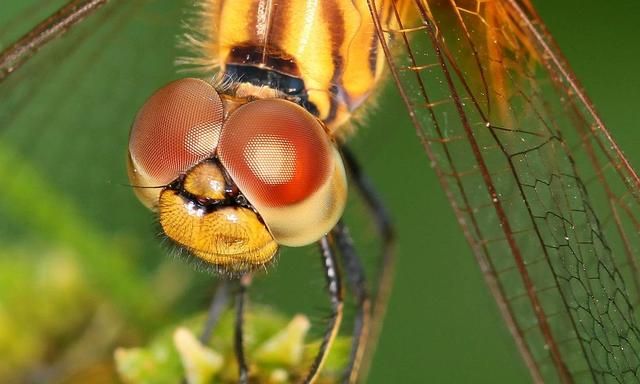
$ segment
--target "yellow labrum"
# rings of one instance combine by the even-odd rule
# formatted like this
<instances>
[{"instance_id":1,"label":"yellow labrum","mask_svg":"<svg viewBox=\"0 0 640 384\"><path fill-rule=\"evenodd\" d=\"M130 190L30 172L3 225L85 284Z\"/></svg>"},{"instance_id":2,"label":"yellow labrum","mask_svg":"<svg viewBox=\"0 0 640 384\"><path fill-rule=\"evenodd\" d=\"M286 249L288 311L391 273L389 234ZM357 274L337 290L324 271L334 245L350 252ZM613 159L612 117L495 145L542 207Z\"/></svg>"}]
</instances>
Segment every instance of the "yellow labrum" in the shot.
<instances>
[{"instance_id":1,"label":"yellow labrum","mask_svg":"<svg viewBox=\"0 0 640 384\"><path fill-rule=\"evenodd\" d=\"M379 42L366 0L209 0L204 3L202 25L207 25L200 47L206 66L220 65L222 71L233 71L232 79L242 82L253 76L260 79L253 81L254 85L280 88L301 99L300 103L319 117L333 133L348 120L354 110L363 103L376 85L383 71L385 58ZM378 1L381 12L380 19L388 21L394 18L390 0ZM406 9L405 2L399 2L398 9Z\"/></svg>"}]
</instances>

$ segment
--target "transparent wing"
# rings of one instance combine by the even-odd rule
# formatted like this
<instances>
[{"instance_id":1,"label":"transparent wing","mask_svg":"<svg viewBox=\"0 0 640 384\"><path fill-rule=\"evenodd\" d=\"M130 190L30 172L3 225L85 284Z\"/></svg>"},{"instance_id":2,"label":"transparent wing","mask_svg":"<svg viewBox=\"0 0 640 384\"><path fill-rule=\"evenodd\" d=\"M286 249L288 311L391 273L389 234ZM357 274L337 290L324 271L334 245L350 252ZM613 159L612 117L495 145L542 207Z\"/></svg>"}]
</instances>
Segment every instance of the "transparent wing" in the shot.
<instances>
[{"instance_id":1,"label":"transparent wing","mask_svg":"<svg viewBox=\"0 0 640 384\"><path fill-rule=\"evenodd\" d=\"M640 338L635 309L639 299L637 261L639 253L640 180L609 135L528 0L446 0L381 2L369 1L386 54L395 80L424 147L478 260L505 319L535 381L540 382L637 382L640 364Z\"/></svg>"},{"instance_id":2,"label":"transparent wing","mask_svg":"<svg viewBox=\"0 0 640 384\"><path fill-rule=\"evenodd\" d=\"M186 289L211 278L201 274L190 275L189 269L165 257L149 226L150 216L135 199L128 184L125 166L129 127L138 108L154 89L175 77L176 35L180 32L183 2L113 1L61 37L49 43L21 68L0 82L0 218L0 263L4 266L21 261L29 265L32 275L22 277L37 286L37 275L61 273L61 270L42 270L48 254L70 255L91 287L90 292L67 297L67 303L107 302L101 310L82 317L64 305L53 309L55 314L42 321L58 318L58 329L68 327L74 335L65 334L58 340L40 332L47 328L31 317L23 320L38 343L29 345L18 333L4 349L9 360L19 355L11 352L26 350L30 366L56 366L49 372L63 375L101 357L110 362L113 346L131 344L122 338L150 334L169 318L179 318L186 310L200 308L209 295L206 289L195 300L176 303ZM5 3L0 21L0 41L4 48L62 5L63 1ZM21 314L43 313L48 306L37 308L39 301L25 292L20 310L4 301L0 306L11 312L10 320ZM69 359L61 351L74 350L68 344L82 341L96 343L91 356ZM96 335L90 332L91 319L97 319L106 307L113 316L103 320L108 325ZM19 296L18 287L0 277L0 293ZM1 382L24 382L26 378L4 377L0 368ZM39 355L34 346L41 344L48 349ZM96 292L100 295L90 300L85 297Z\"/></svg>"},{"instance_id":3,"label":"transparent wing","mask_svg":"<svg viewBox=\"0 0 640 384\"><path fill-rule=\"evenodd\" d=\"M77 247L88 246L93 232L103 234L102 248L95 246L82 257L96 257L86 265L103 258L101 279L115 279L107 269L117 266L125 257L105 257L111 252L117 253L111 238L119 233L134 233L144 226L145 215L129 215L138 208L131 196L123 166L130 123L138 107L157 84L159 76L174 77L175 35L180 23L179 11L170 11L150 2L122 2L114 1L61 38L49 43L24 66L0 83L0 169L5 187L2 192L2 229L3 244L15 242L25 237L41 236L43 241L54 240L68 243L70 237L77 236L74 241ZM147 46L148 42L141 31L158 34L167 43L163 52ZM11 19L16 20L31 9L26 2ZM32 25L17 25L6 33L16 36L16 29L26 32ZM63 1L49 2L47 12L57 8ZM90 220L88 229L79 223ZM72 216L76 222L67 222ZM76 216L66 214L74 211Z\"/></svg>"}]
</instances>

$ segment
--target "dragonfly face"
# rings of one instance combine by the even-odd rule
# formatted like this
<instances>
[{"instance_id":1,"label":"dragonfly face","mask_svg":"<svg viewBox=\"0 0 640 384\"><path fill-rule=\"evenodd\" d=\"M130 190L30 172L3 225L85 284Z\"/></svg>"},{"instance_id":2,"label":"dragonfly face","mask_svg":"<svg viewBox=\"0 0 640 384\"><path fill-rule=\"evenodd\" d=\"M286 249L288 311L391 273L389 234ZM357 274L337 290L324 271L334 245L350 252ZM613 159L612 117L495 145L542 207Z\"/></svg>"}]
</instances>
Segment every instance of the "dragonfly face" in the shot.
<instances>
[{"instance_id":1,"label":"dragonfly face","mask_svg":"<svg viewBox=\"0 0 640 384\"><path fill-rule=\"evenodd\" d=\"M346 180L341 159L321 122L301 107L287 100L275 98L252 100L219 94L213 86L201 80L188 78L173 82L155 93L140 110L132 127L129 148L129 171L130 179L143 203L158 212L160 223L165 234L203 262L228 273L236 273L263 267L275 256L277 245L302 246L318 240L333 228L342 214L346 198Z\"/></svg>"},{"instance_id":2,"label":"dragonfly face","mask_svg":"<svg viewBox=\"0 0 640 384\"><path fill-rule=\"evenodd\" d=\"M451 232L455 230L455 227L444 224L436 226L442 228L435 228L434 231L442 230L443 231L441 237L434 234L439 232L429 232L429 235L425 235L425 224L424 223L425 217L432 217L438 215L432 212L425 212L424 214L418 215L416 213L416 221L420 221L421 223L418 230L414 232L417 239L424 239L428 236L431 236L432 241L428 243L423 240L417 240L421 242L421 248L415 250L414 254L423 255L420 257L413 257L408 261L409 255L400 261L400 272L401 276L398 286L400 290L406 289L407 295L398 292L398 296L408 297L412 295L407 292L408 291L414 292L419 291L429 291L446 292L452 290L452 281L462 273L458 270L453 272L451 278L447 279L442 277L443 269L448 265L449 267L451 263L449 260L450 258L461 263L467 256L458 256L436 257L435 260L423 253L424 249L427 248L432 249L432 247L436 247L437 240L441 238L444 239L449 235L443 232ZM432 319L434 312L438 314L437 317L442 318L442 312L449 313L462 310L459 308L466 304L459 304L465 300L469 300L469 299L465 292L472 291L479 291L479 288L471 288L465 289L463 283L461 290L449 300L441 300L444 301L450 301L452 304L444 310L440 311L436 310L432 310L432 305L436 304L430 301L425 307L429 307L430 311L426 311L415 306L406 306L413 308L412 316L409 316L406 322L402 321L402 326L399 326L400 320L397 318L391 317L387 325L391 326L395 325L393 334L386 338L383 338L383 345L381 350L383 362L395 362L401 367L403 362L414 361L419 360L424 362L424 354L435 352L430 347L434 346L426 341L422 341L418 344L414 344L416 351L414 357L414 352L400 358L401 353L396 355L390 354L384 355L386 347L395 343L400 343L404 344L409 342L409 341L417 338L416 334L425 331L424 328L428 328L432 326L425 326ZM129 91L132 87L127 86L127 84L134 84L133 79L124 77L125 78L110 77L110 81L113 83L114 81L120 83L110 84L108 80L103 80L103 84L98 80L94 80L93 84L87 80L86 85L87 88L83 88L75 93L90 94L95 94L91 104L98 106L100 105L99 100L105 100L105 95L112 95L108 103L110 104L115 101L121 100L124 93L120 93L119 89L127 88L127 93L131 92L133 98L137 98L137 103L125 108L128 108L128 112L122 112L122 114L127 114L129 119L135 114L135 110L140 104L141 106L145 97L155 88L165 80L159 81L150 77L157 77L155 76L149 76L149 78L142 77L140 83L145 84L141 87L146 87L146 89ZM125 196L131 192L128 189L124 190L120 193L117 188L110 188L116 196L105 196L103 202L104 206L98 206L101 204L91 204L89 198L84 198L87 200L82 200L82 197L75 201L83 207L89 207L86 211L87 215L99 217L101 219L94 222L105 224L100 224L100 227L104 226L109 228L114 227L126 228L130 226L132 230L138 226L142 226L142 219L136 219L130 218L131 214L124 214L120 215L117 211L112 213L113 209L106 209L113 204L109 204L110 200L114 202L120 200L125 201L130 210L136 210L135 202L128 200ZM104 155L116 149L111 148L106 140L107 136L105 134L102 149L98 148L95 152L87 149L83 150L90 153L89 154L73 153L79 149L69 149L59 152L72 152L68 154L70 159L82 158L86 158L87 155L93 155L92 157L96 159L94 164L97 164L94 168L96 173L93 175L89 174L88 177L85 172L85 177L90 180L94 178L101 180L112 180L116 183L125 181L121 178L118 178L117 170L112 173L105 173L112 176L105 176L99 173L105 166L101 159L104 151ZM461 336L460 329L469 323L466 321L455 322L451 321L440 321L436 318L435 322L444 328L437 327L440 329L447 329L443 327L454 325L457 325L448 331L440 331L435 334L446 334L454 338L461 337L457 340L461 341L458 345L469 343L469 340L478 340L477 338L483 336L477 334L477 330L474 330L468 337ZM59 120L63 118L57 117L56 113L48 114L40 114L38 119L40 123L44 123L50 120L50 124L59 127L63 129L65 125L69 128L71 133L77 131L80 125L74 116L70 118L73 124L68 123L64 124L54 121L57 119ZM67 170L60 173L60 177L53 177L55 183L60 183L65 186L65 179L77 178L78 174L71 175L72 171L69 170L73 168L68 164L74 161L64 159L65 158L64 153L59 153L57 154L48 154L49 158L62 159L61 161L65 166L61 168ZM104 126L100 127L100 132L112 132L113 130L109 131L109 126L115 126L114 122L115 118L112 114L113 108L109 108L109 111L103 115L99 120L103 121L98 123L98 125L104 123ZM373 126L369 129L371 133L367 134L373 137L377 136L377 132L388 132L389 127L393 122L389 121L381 127L377 127ZM399 161L407 154L403 153L396 156L388 156L393 158L383 163L393 164L397 169L401 169L404 161ZM498 363L495 369L491 369L487 376L504 378L501 373L503 370L502 364ZM451 369L446 369L442 375L443 379L439 381L447 382L450 379L452 374L460 377L464 374L461 372L452 372ZM415 272L416 264L420 262L424 262L424 267L419 269L428 274L433 274L433 279L426 279L422 273L418 276ZM389 374L384 368L382 363L378 366L374 366L374 375L372 379L373 381L376 376L376 372L380 375ZM415 203L405 205L396 203L400 209L397 211L402 212L410 212L407 214L412 215L411 208ZM401 146L406 147L415 146L415 142L410 142L410 134L406 134L406 142L402 142ZM412 228L417 226L413 223L409 223L403 226L402 223L400 228L408 231L408 233L412 233ZM112 73L118 73L120 65L115 64L109 64L110 68L107 72ZM37 169L47 169L48 158L41 159ZM478 308L471 317L476 318L488 310L484 308ZM455 358L448 359L440 364L435 364L437 365L448 366L452 360L457 360L459 356L458 354L454 354ZM442 255L451 255L451 248L448 248L439 252L434 249L433 252ZM153 17L144 18L148 24L162 24L163 22L158 19L154 21L148 21L153 19ZM126 129L123 129L120 133L120 142L126 141ZM442 343L437 343L445 348L448 345L452 344L448 336L447 340L442 340ZM378 164L382 165L380 160L374 157L367 161L367 163ZM381 186L388 194L393 195L393 189L396 189L397 187L390 188L390 187ZM47 132L43 132L44 137L38 141L43 142L55 142L52 140L48 140ZM490 303L486 299L486 295L479 301L482 302L490 308L493 308ZM99 194L95 190L102 189L103 185L101 181L97 182L100 187L90 191L91 194ZM399 193L399 201L408 200L406 197L406 193ZM507 336L503 335L496 338L505 341L502 345L508 345L509 341L505 340ZM545 17L546 20L552 21L553 19L554 13L548 13ZM71 193L78 187L65 187L62 189ZM55 83L57 76L52 76L56 78L50 80L52 83L47 85L50 87L56 87ZM455 241L440 241L446 243L453 247L457 246ZM437 340L437 336L432 335L422 340ZM471 376L472 378L485 377L485 375L478 373ZM390 141L386 135L379 141L383 143ZM468 268L467 273L464 273L465 276L469 275L473 276L473 270ZM21 139L18 134L16 134L14 129L14 134L13 138L19 141ZM435 282L439 277L441 281L449 281L440 285ZM489 359L494 355L482 352L480 352L480 356L492 355L487 358ZM425 166L424 169L419 172L425 175L429 173ZM360 147L363 153L370 149L370 145L364 148ZM395 182L390 179L390 184L397 186L397 179L394 178ZM46 228L42 230L48 233L53 233L52 228L46 229ZM30 159L34 155L28 151L24 151ZM95 57L95 53L86 52L88 57ZM497 323L499 316L489 317ZM436 355L440 354L443 348L435 348L437 352ZM166 65L166 73L170 73L170 66ZM490 320L480 324L485 324L486 327L489 327ZM464 248L459 247L457 252L454 253L463 252ZM143 54L140 54L136 57L144 56L148 53L143 51ZM96 185L94 181L89 181L89 185ZM469 307L473 309L472 305L479 305L470 302ZM446 217L446 211L435 211L440 212ZM65 108L63 102L63 108L72 109L68 104ZM64 237L60 238L64 240L57 240L60 241L67 241L68 239ZM440 200L440 204L436 205L444 205L444 200ZM144 231L139 236L140 238L144 238ZM35 131L32 127L28 132L32 133ZM377 148L385 148L383 145L379 144ZM159 11L150 14L160 15ZM424 286L433 287L430 289L425 289ZM401 140L401 135L400 137L392 140ZM34 98L33 102L37 102L37 98ZM362 145L358 141L355 145ZM378 171L372 171L377 175L378 175ZM50 116L54 117L51 119L46 118ZM153 245L149 244L148 245L153 249ZM40 105L46 102L40 101ZM69 175L65 175L65 172L69 172ZM469 370L473 370L475 373L475 367ZM121 44L126 45L123 40ZM96 69L96 71L103 71L100 69ZM40 75L48 78L50 76ZM464 379L454 381L465 381ZM91 90L92 86L94 88L92 93ZM21 148L28 148L26 145ZM166 38L170 38L169 33ZM410 254L412 252L406 252L406 254ZM437 356L433 359L441 358ZM580 68L578 68L578 72L580 73ZM41 127L46 124L40 124ZM78 135L77 137L82 137L82 135ZM76 185L71 183L67 185ZM422 259L417 262L416 259ZM419 370L424 373L423 369ZM63 89L62 85L59 89ZM59 105L56 101L55 105ZM615 124L611 125L615 128ZM619 136L617 132L615 136ZM79 152L83 152L81 148ZM83 169L87 167L79 167ZM45 171L45 173L49 173L49 171ZM56 189L48 189L52 191ZM450 219L450 223L454 222ZM430 272L434 270L438 272ZM97 63L95 68L98 68ZM26 144L26 141L21 142ZM376 148L375 143L373 148ZM454 349L459 349L459 346ZM601 102L597 104L600 106ZM123 109L119 109L121 112ZM34 149L33 152L37 152ZM423 200L421 197L419 200ZM420 203L421 206L424 203ZM436 207L437 210L440 207ZM110 234L113 232L107 232ZM445 262L442 260L448 260ZM282 263L286 263L284 260ZM515 380L509 380L512 382ZM415 161L420 161L419 159Z\"/></svg>"}]
</instances>

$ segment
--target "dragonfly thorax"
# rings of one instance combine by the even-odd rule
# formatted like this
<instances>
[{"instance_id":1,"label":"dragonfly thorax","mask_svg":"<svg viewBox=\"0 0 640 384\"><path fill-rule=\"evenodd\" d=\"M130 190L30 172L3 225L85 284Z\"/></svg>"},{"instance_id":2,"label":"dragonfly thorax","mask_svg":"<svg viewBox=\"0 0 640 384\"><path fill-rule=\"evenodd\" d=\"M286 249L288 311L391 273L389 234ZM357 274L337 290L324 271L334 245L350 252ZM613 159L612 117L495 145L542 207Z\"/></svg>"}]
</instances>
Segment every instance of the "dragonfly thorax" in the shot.
<instances>
[{"instance_id":1,"label":"dragonfly thorax","mask_svg":"<svg viewBox=\"0 0 640 384\"><path fill-rule=\"evenodd\" d=\"M199 35L198 44L194 47L201 57L197 60L209 67L219 67L221 71L237 81L274 88L289 96L297 98L298 103L324 122L332 136L341 135L341 130L350 119L353 113L371 94L382 76L385 60L373 22L365 22L369 13L367 2L363 0L310 3L306 1L292 0L277 2L262 2L251 0L237 0L233 1L205 3L202 24L212 26Z\"/></svg>"}]
</instances>

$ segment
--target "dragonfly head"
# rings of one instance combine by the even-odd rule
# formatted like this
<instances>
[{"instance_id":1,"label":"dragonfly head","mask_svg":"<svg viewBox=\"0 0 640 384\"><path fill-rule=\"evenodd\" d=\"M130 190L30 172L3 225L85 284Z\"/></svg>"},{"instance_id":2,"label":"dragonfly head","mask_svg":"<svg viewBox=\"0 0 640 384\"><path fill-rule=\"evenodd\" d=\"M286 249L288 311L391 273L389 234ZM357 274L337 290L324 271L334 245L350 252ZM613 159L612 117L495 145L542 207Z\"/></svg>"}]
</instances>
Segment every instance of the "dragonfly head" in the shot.
<instances>
[{"instance_id":1,"label":"dragonfly head","mask_svg":"<svg viewBox=\"0 0 640 384\"><path fill-rule=\"evenodd\" d=\"M138 113L130 133L128 170L130 179L141 202L158 213L160 225L166 236L202 261L229 272L234 272L257 268L269 262L277 252L278 245L303 246L318 240L334 226L343 212L346 200L346 177L340 155L322 123L300 106L282 99L237 100L218 93L213 86L202 80L187 78L170 83L153 94Z\"/></svg>"}]
</instances>

